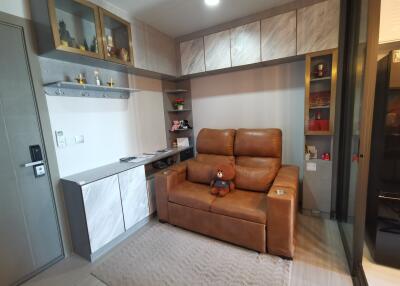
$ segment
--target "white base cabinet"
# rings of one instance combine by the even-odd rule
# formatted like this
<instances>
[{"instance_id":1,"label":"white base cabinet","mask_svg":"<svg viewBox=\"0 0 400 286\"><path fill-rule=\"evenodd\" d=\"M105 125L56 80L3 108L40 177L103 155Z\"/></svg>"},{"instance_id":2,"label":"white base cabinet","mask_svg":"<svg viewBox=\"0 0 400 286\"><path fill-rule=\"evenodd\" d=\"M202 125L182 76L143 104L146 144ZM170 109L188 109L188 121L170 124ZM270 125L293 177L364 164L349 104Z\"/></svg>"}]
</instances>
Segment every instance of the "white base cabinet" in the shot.
<instances>
[{"instance_id":1,"label":"white base cabinet","mask_svg":"<svg viewBox=\"0 0 400 286\"><path fill-rule=\"evenodd\" d=\"M125 225L125 229L127 230L143 219L149 215L148 198L147 192L145 171L144 166L139 166L141 167L134 168L119 174L118 174L121 196L123 211Z\"/></svg>"},{"instance_id":2,"label":"white base cabinet","mask_svg":"<svg viewBox=\"0 0 400 286\"><path fill-rule=\"evenodd\" d=\"M123 216L121 204L120 193L118 181L118 177L115 175L110 177L100 180L82 187L82 193L85 211L91 250L93 253L125 231L123 220Z\"/></svg>"},{"instance_id":3,"label":"white base cabinet","mask_svg":"<svg viewBox=\"0 0 400 286\"><path fill-rule=\"evenodd\" d=\"M120 172L113 175L90 182L82 185L76 182L63 180L64 195L67 207L74 252L91 261L95 260L110 249L131 232L138 223L150 215L148 194L146 180L145 170L144 166L140 166Z\"/></svg>"}]
</instances>

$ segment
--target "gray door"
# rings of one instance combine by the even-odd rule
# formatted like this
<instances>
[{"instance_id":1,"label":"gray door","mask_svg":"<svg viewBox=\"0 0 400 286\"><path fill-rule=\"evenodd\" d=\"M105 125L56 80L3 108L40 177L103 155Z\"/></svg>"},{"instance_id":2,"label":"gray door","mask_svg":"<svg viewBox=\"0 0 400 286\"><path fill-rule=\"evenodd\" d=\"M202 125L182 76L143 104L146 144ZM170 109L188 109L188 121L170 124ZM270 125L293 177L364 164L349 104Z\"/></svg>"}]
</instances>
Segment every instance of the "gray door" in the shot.
<instances>
[{"instance_id":1,"label":"gray door","mask_svg":"<svg viewBox=\"0 0 400 286\"><path fill-rule=\"evenodd\" d=\"M0 22L0 175L0 285L11 285L28 277L63 255L57 219L52 191L45 160L44 161L46 175L35 177L33 167L24 167L25 164L32 162L29 146L34 145L40 146L44 160L45 158L44 149L36 107L32 82L22 27L13 26Z\"/></svg>"}]
</instances>

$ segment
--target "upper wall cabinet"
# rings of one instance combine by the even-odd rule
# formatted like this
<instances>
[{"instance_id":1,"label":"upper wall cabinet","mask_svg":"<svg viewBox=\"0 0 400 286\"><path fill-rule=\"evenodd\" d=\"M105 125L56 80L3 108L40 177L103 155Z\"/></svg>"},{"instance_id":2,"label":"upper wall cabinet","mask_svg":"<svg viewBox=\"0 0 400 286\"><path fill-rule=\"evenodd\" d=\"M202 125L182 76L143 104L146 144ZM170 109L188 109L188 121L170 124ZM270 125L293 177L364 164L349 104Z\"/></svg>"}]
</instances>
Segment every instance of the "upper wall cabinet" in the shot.
<instances>
[{"instance_id":1,"label":"upper wall cabinet","mask_svg":"<svg viewBox=\"0 0 400 286\"><path fill-rule=\"evenodd\" d=\"M160 73L175 76L177 76L177 68L176 63L177 61L176 44L174 40L168 36L148 25L136 19L132 23L133 50L134 50L135 67Z\"/></svg>"},{"instance_id":2,"label":"upper wall cabinet","mask_svg":"<svg viewBox=\"0 0 400 286\"><path fill-rule=\"evenodd\" d=\"M337 48L338 46L339 30L340 0L328 0L316 4L299 9L297 15L297 54L303 54L330 49Z\"/></svg>"},{"instance_id":3,"label":"upper wall cabinet","mask_svg":"<svg viewBox=\"0 0 400 286\"><path fill-rule=\"evenodd\" d=\"M212 34L204 37L205 53L205 60L206 70L208 71L220 69L227 68L231 67L230 39L230 30L224 31Z\"/></svg>"},{"instance_id":4,"label":"upper wall cabinet","mask_svg":"<svg viewBox=\"0 0 400 286\"><path fill-rule=\"evenodd\" d=\"M104 49L105 59L118 63L123 64L133 64L132 40L131 37L131 27L130 23L107 11L99 7L102 32L103 43Z\"/></svg>"},{"instance_id":5,"label":"upper wall cabinet","mask_svg":"<svg viewBox=\"0 0 400 286\"><path fill-rule=\"evenodd\" d=\"M51 29L53 34L54 44L56 49L88 56L98 58L103 58L103 53L102 46L100 41L101 35L98 7L86 1L78 0L73 1L57 0L49 0L48 3Z\"/></svg>"},{"instance_id":6,"label":"upper wall cabinet","mask_svg":"<svg viewBox=\"0 0 400 286\"><path fill-rule=\"evenodd\" d=\"M248 24L231 29L231 50L232 66L237 66L249 64L256 63L261 61L260 44L260 21Z\"/></svg>"},{"instance_id":7,"label":"upper wall cabinet","mask_svg":"<svg viewBox=\"0 0 400 286\"><path fill-rule=\"evenodd\" d=\"M262 61L266 61L271 60L288 57L296 55L296 11L292 11L290 12L268 18L261 21L261 45Z\"/></svg>"},{"instance_id":8,"label":"upper wall cabinet","mask_svg":"<svg viewBox=\"0 0 400 286\"><path fill-rule=\"evenodd\" d=\"M203 38L198 38L200 39L196 39L180 43L181 67L182 71L182 75L186 75L191 74L203 72L205 71L204 52L204 45Z\"/></svg>"}]
</instances>

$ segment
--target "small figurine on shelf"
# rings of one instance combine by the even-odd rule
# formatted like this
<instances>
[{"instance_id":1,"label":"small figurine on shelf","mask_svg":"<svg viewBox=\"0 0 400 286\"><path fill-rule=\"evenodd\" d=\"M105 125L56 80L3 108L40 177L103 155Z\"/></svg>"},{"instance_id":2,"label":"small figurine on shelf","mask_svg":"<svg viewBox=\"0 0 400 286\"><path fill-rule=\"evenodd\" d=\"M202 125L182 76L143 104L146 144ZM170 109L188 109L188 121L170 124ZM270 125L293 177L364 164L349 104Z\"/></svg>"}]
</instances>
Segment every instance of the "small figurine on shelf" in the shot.
<instances>
[{"instance_id":1,"label":"small figurine on shelf","mask_svg":"<svg viewBox=\"0 0 400 286\"><path fill-rule=\"evenodd\" d=\"M129 60L129 54L127 50L128 49L122 48L119 51L119 59L125 62L128 62Z\"/></svg>"},{"instance_id":2,"label":"small figurine on shelf","mask_svg":"<svg viewBox=\"0 0 400 286\"><path fill-rule=\"evenodd\" d=\"M97 86L101 86L101 82L99 77L99 73L96 69L94 72L95 78L95 82Z\"/></svg>"},{"instance_id":3,"label":"small figurine on shelf","mask_svg":"<svg viewBox=\"0 0 400 286\"><path fill-rule=\"evenodd\" d=\"M325 64L324 63L320 63L315 66L314 76L319 78L324 77L327 75L327 69Z\"/></svg>"},{"instance_id":4,"label":"small figurine on shelf","mask_svg":"<svg viewBox=\"0 0 400 286\"><path fill-rule=\"evenodd\" d=\"M112 78L111 76L109 83L108 81L107 84L109 87L113 87L115 84L115 83Z\"/></svg>"},{"instance_id":5,"label":"small figurine on shelf","mask_svg":"<svg viewBox=\"0 0 400 286\"><path fill-rule=\"evenodd\" d=\"M175 120L171 123L173 124L170 130L172 132L173 132L180 129L180 121L176 120Z\"/></svg>"},{"instance_id":6,"label":"small figurine on shelf","mask_svg":"<svg viewBox=\"0 0 400 286\"><path fill-rule=\"evenodd\" d=\"M330 161L330 154L328 153L324 153L322 156L322 160L329 161Z\"/></svg>"},{"instance_id":7,"label":"small figurine on shelf","mask_svg":"<svg viewBox=\"0 0 400 286\"><path fill-rule=\"evenodd\" d=\"M93 52L97 53L98 51L98 45L96 36L94 36L92 42L91 46L90 47L90 51Z\"/></svg>"},{"instance_id":8,"label":"small figurine on shelf","mask_svg":"<svg viewBox=\"0 0 400 286\"><path fill-rule=\"evenodd\" d=\"M63 46L74 47L74 38L71 37L70 33L67 29L66 26L66 22L65 24L64 20L60 20L62 21L59 21L59 31L61 43Z\"/></svg>"},{"instance_id":9,"label":"small figurine on shelf","mask_svg":"<svg viewBox=\"0 0 400 286\"><path fill-rule=\"evenodd\" d=\"M108 35L107 38L107 55L110 57L115 57L116 53L116 47L115 49L114 44L113 37L110 35Z\"/></svg>"},{"instance_id":10,"label":"small figurine on shelf","mask_svg":"<svg viewBox=\"0 0 400 286\"><path fill-rule=\"evenodd\" d=\"M175 108L178 110L183 110L184 106L184 99L182 98L176 98L175 101Z\"/></svg>"},{"instance_id":11,"label":"small figurine on shelf","mask_svg":"<svg viewBox=\"0 0 400 286\"><path fill-rule=\"evenodd\" d=\"M89 47L87 42L85 38L84 41L84 45L83 43L85 50L85 51L89 51Z\"/></svg>"},{"instance_id":12,"label":"small figurine on shelf","mask_svg":"<svg viewBox=\"0 0 400 286\"><path fill-rule=\"evenodd\" d=\"M74 80L78 81L76 82L80 84L85 84L86 82L86 80L82 73L79 73L78 77Z\"/></svg>"},{"instance_id":13,"label":"small figurine on shelf","mask_svg":"<svg viewBox=\"0 0 400 286\"><path fill-rule=\"evenodd\" d=\"M192 129L192 128L189 123L188 120L182 120L178 123L180 124L180 129L186 129L184 130L188 129Z\"/></svg>"}]
</instances>

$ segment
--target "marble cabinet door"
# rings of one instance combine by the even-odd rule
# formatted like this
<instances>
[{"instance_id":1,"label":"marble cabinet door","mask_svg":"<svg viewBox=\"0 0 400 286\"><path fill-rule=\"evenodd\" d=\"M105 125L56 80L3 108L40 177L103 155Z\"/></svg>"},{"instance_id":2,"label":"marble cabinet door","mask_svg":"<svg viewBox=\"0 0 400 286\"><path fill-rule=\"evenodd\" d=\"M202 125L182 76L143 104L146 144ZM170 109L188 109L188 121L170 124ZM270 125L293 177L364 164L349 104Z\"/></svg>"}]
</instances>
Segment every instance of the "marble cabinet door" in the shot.
<instances>
[{"instance_id":1,"label":"marble cabinet door","mask_svg":"<svg viewBox=\"0 0 400 286\"><path fill-rule=\"evenodd\" d=\"M122 203L125 225L125 229L127 230L143 219L149 215L148 198L145 173L144 166L139 166L139 167L131 169L122 173L118 174L120 186Z\"/></svg>"},{"instance_id":2,"label":"marble cabinet door","mask_svg":"<svg viewBox=\"0 0 400 286\"><path fill-rule=\"evenodd\" d=\"M91 250L93 253L125 231L124 227L120 193L117 174L107 178L82 186L82 192L87 224Z\"/></svg>"},{"instance_id":3,"label":"marble cabinet door","mask_svg":"<svg viewBox=\"0 0 400 286\"><path fill-rule=\"evenodd\" d=\"M205 53L205 59L206 71L208 71L220 69L227 68L231 67L230 41L230 31L228 30L209 35L204 37Z\"/></svg>"},{"instance_id":4,"label":"marble cabinet door","mask_svg":"<svg viewBox=\"0 0 400 286\"><path fill-rule=\"evenodd\" d=\"M149 209L149 214L153 214L156 210L156 205L155 186L155 181L154 177L148 180L147 181L147 188L149 203L148 205Z\"/></svg>"},{"instance_id":5,"label":"marble cabinet door","mask_svg":"<svg viewBox=\"0 0 400 286\"><path fill-rule=\"evenodd\" d=\"M180 43L181 71L183 75L193 74L203 72L205 72L204 46L204 42L202 38L192 40L183 42Z\"/></svg>"},{"instance_id":6,"label":"marble cabinet door","mask_svg":"<svg viewBox=\"0 0 400 286\"><path fill-rule=\"evenodd\" d=\"M231 50L232 66L238 66L261 62L260 32L260 21L248 24L231 29Z\"/></svg>"},{"instance_id":7,"label":"marble cabinet door","mask_svg":"<svg viewBox=\"0 0 400 286\"><path fill-rule=\"evenodd\" d=\"M294 56L296 55L296 11L292 11L287 13L282 14L265 19L261 21L261 45L262 61L265 61Z\"/></svg>"},{"instance_id":8,"label":"marble cabinet door","mask_svg":"<svg viewBox=\"0 0 400 286\"><path fill-rule=\"evenodd\" d=\"M297 13L297 54L299 55L319 51L336 48L338 47L339 33L340 2L339 0L328 0L316 4L299 9Z\"/></svg>"}]
</instances>

